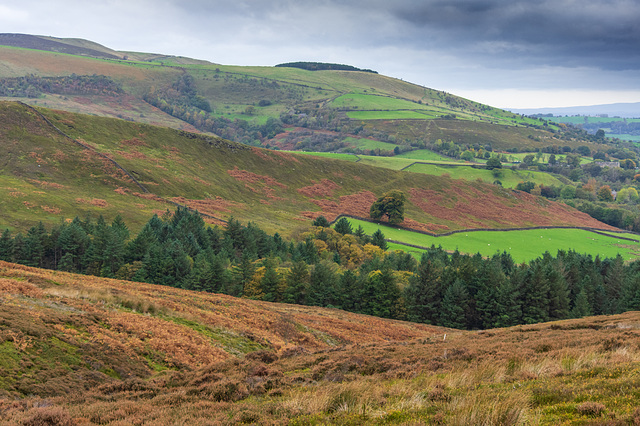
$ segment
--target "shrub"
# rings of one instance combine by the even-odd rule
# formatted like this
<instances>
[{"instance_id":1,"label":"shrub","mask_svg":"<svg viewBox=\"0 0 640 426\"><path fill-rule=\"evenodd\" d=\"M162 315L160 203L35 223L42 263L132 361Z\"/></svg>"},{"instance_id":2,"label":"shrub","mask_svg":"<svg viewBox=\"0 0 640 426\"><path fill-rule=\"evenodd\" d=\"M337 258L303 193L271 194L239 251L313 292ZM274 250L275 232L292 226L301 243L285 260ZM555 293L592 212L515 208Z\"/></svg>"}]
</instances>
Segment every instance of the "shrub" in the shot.
<instances>
[{"instance_id":1,"label":"shrub","mask_svg":"<svg viewBox=\"0 0 640 426\"><path fill-rule=\"evenodd\" d=\"M576 410L582 415L594 417L600 416L606 408L603 404L596 402L589 401L582 403L576 407Z\"/></svg>"},{"instance_id":2,"label":"shrub","mask_svg":"<svg viewBox=\"0 0 640 426\"><path fill-rule=\"evenodd\" d=\"M24 420L23 419L22 425L27 426L72 426L74 423L70 415L61 407L41 407L30 410L31 415Z\"/></svg>"}]
</instances>

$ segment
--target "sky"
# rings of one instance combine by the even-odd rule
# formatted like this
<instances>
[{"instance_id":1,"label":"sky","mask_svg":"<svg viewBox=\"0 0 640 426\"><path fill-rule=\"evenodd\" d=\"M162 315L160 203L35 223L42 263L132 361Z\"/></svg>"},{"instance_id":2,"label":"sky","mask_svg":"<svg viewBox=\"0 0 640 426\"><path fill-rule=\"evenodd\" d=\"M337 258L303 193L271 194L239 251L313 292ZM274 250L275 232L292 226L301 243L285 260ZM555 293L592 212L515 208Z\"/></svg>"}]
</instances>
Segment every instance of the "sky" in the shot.
<instances>
[{"instance_id":1,"label":"sky","mask_svg":"<svg viewBox=\"0 0 640 426\"><path fill-rule=\"evenodd\" d=\"M117 50L149 52L191 57L227 65L272 65L295 61L333 62L351 65L502 108L538 108L640 101L640 0L289 0L62 0L0 0L0 32L84 38Z\"/></svg>"}]
</instances>

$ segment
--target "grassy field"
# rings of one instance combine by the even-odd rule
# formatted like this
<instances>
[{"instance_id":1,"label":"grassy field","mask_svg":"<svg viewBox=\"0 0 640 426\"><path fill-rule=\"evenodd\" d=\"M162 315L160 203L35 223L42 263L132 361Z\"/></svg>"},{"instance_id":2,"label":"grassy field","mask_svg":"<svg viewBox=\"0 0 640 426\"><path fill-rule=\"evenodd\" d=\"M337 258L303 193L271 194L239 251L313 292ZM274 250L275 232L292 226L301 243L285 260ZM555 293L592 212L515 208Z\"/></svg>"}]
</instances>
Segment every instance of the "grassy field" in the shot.
<instances>
[{"instance_id":1,"label":"grassy field","mask_svg":"<svg viewBox=\"0 0 640 426\"><path fill-rule=\"evenodd\" d=\"M402 110L400 111L356 111L348 112L347 115L350 119L357 120L420 120L437 118L437 116L432 114L422 113L414 111L406 111Z\"/></svg>"},{"instance_id":2,"label":"grassy field","mask_svg":"<svg viewBox=\"0 0 640 426\"><path fill-rule=\"evenodd\" d=\"M511 254L515 262L527 262L540 256L547 250L554 256L558 250L570 250L602 257L615 257L618 253L626 260L633 260L640 256L640 243L618 239L619 236L630 238L640 239L640 237L631 234L613 233L609 236L598 234L584 230L564 229L551 229L516 231L478 231L454 234L449 236L435 237L354 219L349 219L354 229L361 225L367 234L372 234L379 228L388 240L389 239L423 247L440 246L449 251L458 250L463 253L473 254L479 253L485 256L490 256L496 253L505 251ZM410 250L415 253L416 249Z\"/></svg>"},{"instance_id":3,"label":"grassy field","mask_svg":"<svg viewBox=\"0 0 640 426\"><path fill-rule=\"evenodd\" d=\"M335 108L342 108L368 110L408 110L429 109L428 106L420 104L416 102L412 102L405 100L385 96L381 96L358 94L346 94L335 99L329 104Z\"/></svg>"},{"instance_id":4,"label":"grassy field","mask_svg":"<svg viewBox=\"0 0 640 426\"><path fill-rule=\"evenodd\" d=\"M521 161L528 155L536 155L536 152L522 152L520 153L507 153L501 154L506 156L509 161ZM539 160L540 163L547 164L551 154L543 153ZM581 164L587 164L593 162L593 158L581 156ZM555 154L556 161L560 162L565 161L566 155L564 154Z\"/></svg>"},{"instance_id":5,"label":"grassy field","mask_svg":"<svg viewBox=\"0 0 640 426\"><path fill-rule=\"evenodd\" d=\"M519 183L525 181L530 181L547 186L556 185L564 185L557 178L547 173L535 171L521 170L515 170L507 168L500 170L497 177L492 170L478 169L472 167L423 164L415 164L404 170L412 172L442 176L447 175L454 179L479 180L489 183L499 180L504 188L514 188Z\"/></svg>"},{"instance_id":6,"label":"grassy field","mask_svg":"<svg viewBox=\"0 0 640 426\"><path fill-rule=\"evenodd\" d=\"M456 159L444 156L437 153L433 151L425 149L416 150L407 152L394 156L397 158L406 158L421 161L453 162L455 163L464 162L463 160Z\"/></svg>"},{"instance_id":7,"label":"grassy field","mask_svg":"<svg viewBox=\"0 0 640 426\"><path fill-rule=\"evenodd\" d=\"M358 156L353 154L341 153L335 153L315 152L293 151L287 151L291 153L307 155L325 158L337 159L352 162L358 161Z\"/></svg>"},{"instance_id":8,"label":"grassy field","mask_svg":"<svg viewBox=\"0 0 640 426\"><path fill-rule=\"evenodd\" d=\"M622 140L627 140L635 142L640 142L640 135L617 134L615 134L611 133L606 136L614 138L618 138Z\"/></svg>"},{"instance_id":9,"label":"grassy field","mask_svg":"<svg viewBox=\"0 0 640 426\"><path fill-rule=\"evenodd\" d=\"M640 118L631 118L609 117L578 116L571 116L567 117L553 117L549 119L553 121L559 123L577 124L592 123L601 123L622 122L624 121L628 123L640 122Z\"/></svg>"},{"instance_id":10,"label":"grassy field","mask_svg":"<svg viewBox=\"0 0 640 426\"><path fill-rule=\"evenodd\" d=\"M374 140L363 138L358 138L348 137L344 139L344 142L349 144L354 147L363 150L372 150L379 149L385 151L393 151L397 145L395 144Z\"/></svg>"}]
</instances>

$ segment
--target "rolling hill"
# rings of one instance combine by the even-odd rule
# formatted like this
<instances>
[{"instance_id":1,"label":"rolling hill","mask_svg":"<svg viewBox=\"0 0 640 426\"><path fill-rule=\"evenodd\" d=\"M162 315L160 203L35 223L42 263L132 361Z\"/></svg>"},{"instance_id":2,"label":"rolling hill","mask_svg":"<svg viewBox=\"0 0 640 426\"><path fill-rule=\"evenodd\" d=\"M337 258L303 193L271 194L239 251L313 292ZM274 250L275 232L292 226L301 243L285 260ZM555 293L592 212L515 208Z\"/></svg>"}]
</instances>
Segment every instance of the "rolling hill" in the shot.
<instances>
[{"instance_id":1,"label":"rolling hill","mask_svg":"<svg viewBox=\"0 0 640 426\"><path fill-rule=\"evenodd\" d=\"M312 71L291 67L249 67L227 66L186 58L131 52L119 52L89 41L3 33L0 37L0 82L4 88L12 89L28 77L49 79L67 76L105 76L123 89L121 94L107 94L70 87L42 88L25 93L5 90L5 96L12 96L30 104L179 128L217 134L228 139L249 144L297 149L298 144L311 141L317 150L341 149L348 138L365 138L416 147L441 141L449 141L459 145L522 150L556 145L574 147L585 145L596 147L597 143L584 135L563 133L562 129L542 120L529 118L458 97L454 95L370 72L335 70Z\"/></svg>"},{"instance_id":2,"label":"rolling hill","mask_svg":"<svg viewBox=\"0 0 640 426\"><path fill-rule=\"evenodd\" d=\"M0 119L3 123L0 135L4 152L0 166L0 198L6 201L0 214L0 228L23 230L39 222L56 223L89 213L102 214L109 219L120 213L133 229L138 229L153 215L181 204L198 210L212 223L221 224L231 216L244 222L252 221L269 231L287 234L321 214L331 220L341 214L367 217L371 203L383 193L393 189L404 191L408 197L405 226L415 229L440 232L466 228L504 228L561 225L613 229L567 206L525 193L488 184L385 169L354 163L262 149L232 142L216 137L115 119L31 107L16 102L1 102Z\"/></svg>"},{"instance_id":3,"label":"rolling hill","mask_svg":"<svg viewBox=\"0 0 640 426\"><path fill-rule=\"evenodd\" d=\"M631 424L640 418L638 392L638 312L483 331L462 331L374 318L330 309L268 303L185 290L48 271L0 262L0 424L165 424L169 423L374 424L438 423L443 424L590 424L601 423Z\"/></svg>"}]
</instances>

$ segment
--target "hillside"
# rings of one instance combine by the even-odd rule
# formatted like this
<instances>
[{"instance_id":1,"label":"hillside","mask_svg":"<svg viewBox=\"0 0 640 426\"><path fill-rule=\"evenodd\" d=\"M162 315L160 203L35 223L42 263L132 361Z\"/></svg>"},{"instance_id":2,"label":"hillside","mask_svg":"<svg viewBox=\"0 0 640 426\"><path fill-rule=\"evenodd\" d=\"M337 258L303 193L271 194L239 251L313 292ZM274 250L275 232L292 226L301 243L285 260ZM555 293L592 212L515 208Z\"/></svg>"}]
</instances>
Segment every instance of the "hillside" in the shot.
<instances>
[{"instance_id":1,"label":"hillside","mask_svg":"<svg viewBox=\"0 0 640 426\"><path fill-rule=\"evenodd\" d=\"M601 424L607 422L630 424L640 419L638 387L638 312L476 332L465 332L351 314L336 310L267 303L164 287L46 271L0 262L0 424L127 424L290 423L391 424L422 423L467 424Z\"/></svg>"},{"instance_id":2,"label":"hillside","mask_svg":"<svg viewBox=\"0 0 640 426\"><path fill-rule=\"evenodd\" d=\"M516 149L521 151L550 146L567 146L573 148L584 145L596 148L599 142L581 134L565 133L563 128L475 102L447 93L370 72L333 70L311 71L287 67L251 67L227 66L186 58L134 52L119 52L86 40L50 38L26 35L6 34L0 36L0 82L7 87L17 84L16 79L27 77L93 76L107 76L123 89L119 95L99 95L76 91L69 94L54 90L41 90L25 95L9 94L31 104L180 128L192 126L203 132L215 133L228 139L249 144L298 149L300 144L311 144L314 150L337 150L351 147L348 138L368 138L379 141L397 143L407 147L423 147L439 140L460 145L462 150L468 147L490 147L497 150Z\"/></svg>"},{"instance_id":3,"label":"hillside","mask_svg":"<svg viewBox=\"0 0 640 426\"><path fill-rule=\"evenodd\" d=\"M392 189L404 191L408 197L405 226L415 229L439 232L468 228L503 228L560 225L613 229L567 206L525 193L479 182L467 182L446 177L402 172L341 161L260 149L213 137L119 120L44 109L34 110L23 104L4 102L0 104L0 139L4 153L0 165L0 197L6 201L0 214L0 228L24 230L38 222L56 223L89 213L105 215L109 219L120 213L132 229L139 229L153 214L182 205L197 209L212 223L220 224L231 216L244 222L252 221L271 232L276 231L288 236L299 226L322 214L330 220L341 214L367 217L371 203L382 194Z\"/></svg>"}]
</instances>

